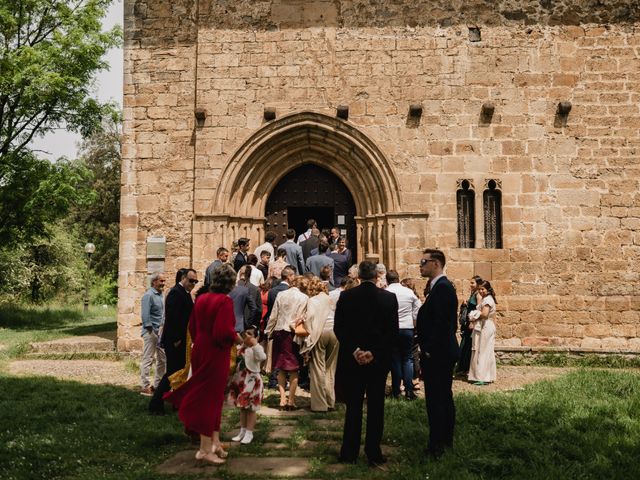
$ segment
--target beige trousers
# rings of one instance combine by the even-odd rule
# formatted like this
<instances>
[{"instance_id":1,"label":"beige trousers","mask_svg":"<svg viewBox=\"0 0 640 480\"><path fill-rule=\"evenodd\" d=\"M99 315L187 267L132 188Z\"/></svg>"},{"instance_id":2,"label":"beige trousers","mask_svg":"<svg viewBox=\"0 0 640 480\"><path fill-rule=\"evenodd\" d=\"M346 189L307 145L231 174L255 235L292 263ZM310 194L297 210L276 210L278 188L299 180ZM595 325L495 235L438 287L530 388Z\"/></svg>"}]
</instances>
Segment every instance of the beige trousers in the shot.
<instances>
[{"instance_id":1,"label":"beige trousers","mask_svg":"<svg viewBox=\"0 0 640 480\"><path fill-rule=\"evenodd\" d=\"M311 395L311 411L326 411L330 408L334 408L335 404L335 374L337 363L339 344L334 332L331 330L324 330L320 336L316 344L311 351L311 359L309 365L309 371L311 387L310 391Z\"/></svg>"}]
</instances>

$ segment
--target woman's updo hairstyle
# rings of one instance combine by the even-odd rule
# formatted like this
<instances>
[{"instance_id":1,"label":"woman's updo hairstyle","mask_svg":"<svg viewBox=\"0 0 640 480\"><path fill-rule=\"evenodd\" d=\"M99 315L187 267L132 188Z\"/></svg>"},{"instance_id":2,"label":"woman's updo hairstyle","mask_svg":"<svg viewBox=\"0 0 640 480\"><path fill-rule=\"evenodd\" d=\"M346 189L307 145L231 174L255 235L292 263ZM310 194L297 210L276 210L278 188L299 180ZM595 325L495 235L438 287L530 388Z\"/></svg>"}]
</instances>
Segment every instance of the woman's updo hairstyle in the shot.
<instances>
[{"instance_id":1,"label":"woman's updo hairstyle","mask_svg":"<svg viewBox=\"0 0 640 480\"><path fill-rule=\"evenodd\" d=\"M210 292L228 294L234 287L236 283L236 273L231 266L227 264L224 264L215 269L212 276L212 281L210 287Z\"/></svg>"}]
</instances>

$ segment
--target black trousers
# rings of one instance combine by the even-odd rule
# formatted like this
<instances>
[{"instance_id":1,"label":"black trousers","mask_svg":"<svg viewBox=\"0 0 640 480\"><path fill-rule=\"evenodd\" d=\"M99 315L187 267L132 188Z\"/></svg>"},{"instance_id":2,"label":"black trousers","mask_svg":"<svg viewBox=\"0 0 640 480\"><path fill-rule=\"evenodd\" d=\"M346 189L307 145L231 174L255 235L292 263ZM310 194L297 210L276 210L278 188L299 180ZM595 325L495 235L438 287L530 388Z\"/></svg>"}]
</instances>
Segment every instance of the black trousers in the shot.
<instances>
[{"instance_id":1,"label":"black trousers","mask_svg":"<svg viewBox=\"0 0 640 480\"><path fill-rule=\"evenodd\" d=\"M455 408L452 390L452 378L455 361L445 360L436 360L422 356L422 368L425 387L426 407L429 424L429 442L428 449L435 454L441 454L445 448L452 448L453 444L455 421Z\"/></svg>"},{"instance_id":2,"label":"black trousers","mask_svg":"<svg viewBox=\"0 0 640 480\"><path fill-rule=\"evenodd\" d=\"M181 369L184 368L186 361L186 350L182 344L177 348L172 346L165 346L166 362L166 371L152 397L149 404L149 410L152 412L163 412L164 410L163 395L171 390L169 378L172 374Z\"/></svg>"},{"instance_id":3,"label":"black trousers","mask_svg":"<svg viewBox=\"0 0 640 480\"><path fill-rule=\"evenodd\" d=\"M467 328L463 330L461 334L460 353L460 357L457 364L456 369L456 373L466 373L469 371L472 352L472 331Z\"/></svg>"},{"instance_id":4,"label":"black trousers","mask_svg":"<svg viewBox=\"0 0 640 480\"><path fill-rule=\"evenodd\" d=\"M380 445L384 427L384 405L386 380L389 370L389 365L382 366L375 364L364 366L349 366L349 370L344 375L343 382L346 410L342 445L340 455L342 461L355 461L359 454L361 438L364 397L366 393L367 403L367 411L365 449L365 453L370 461L379 460L382 456Z\"/></svg>"}]
</instances>

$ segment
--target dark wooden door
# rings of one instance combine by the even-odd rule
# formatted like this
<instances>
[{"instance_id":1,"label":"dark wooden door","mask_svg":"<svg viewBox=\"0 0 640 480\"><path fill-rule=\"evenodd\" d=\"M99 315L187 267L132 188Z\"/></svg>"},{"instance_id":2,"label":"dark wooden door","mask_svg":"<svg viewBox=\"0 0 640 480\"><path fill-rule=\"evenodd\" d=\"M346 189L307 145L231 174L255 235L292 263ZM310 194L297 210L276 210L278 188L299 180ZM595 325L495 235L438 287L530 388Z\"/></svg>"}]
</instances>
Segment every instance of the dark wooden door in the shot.
<instances>
[{"instance_id":1,"label":"dark wooden door","mask_svg":"<svg viewBox=\"0 0 640 480\"><path fill-rule=\"evenodd\" d=\"M348 246L351 250L354 261L357 257L356 230L355 219L356 213L355 204L351 194L344 183L335 175L329 171L314 164L307 164L296 169L284 176L271 193L266 203L266 231L271 230L277 234L277 245L287 240L284 236L287 228L294 228L297 236L306 230L306 220L310 218L316 219L320 229L329 228L339 226L348 241Z\"/></svg>"}]
</instances>

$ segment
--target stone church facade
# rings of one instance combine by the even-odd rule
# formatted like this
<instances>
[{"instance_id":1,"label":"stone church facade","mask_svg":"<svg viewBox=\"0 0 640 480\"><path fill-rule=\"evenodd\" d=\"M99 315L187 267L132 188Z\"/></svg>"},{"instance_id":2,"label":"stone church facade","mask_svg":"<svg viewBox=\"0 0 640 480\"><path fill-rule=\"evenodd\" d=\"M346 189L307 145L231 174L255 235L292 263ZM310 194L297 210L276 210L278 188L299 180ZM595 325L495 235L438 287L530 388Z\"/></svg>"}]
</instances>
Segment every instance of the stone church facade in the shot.
<instances>
[{"instance_id":1,"label":"stone church facade","mask_svg":"<svg viewBox=\"0 0 640 480\"><path fill-rule=\"evenodd\" d=\"M122 195L118 321L118 348L123 351L140 349L139 301L151 271L166 270L169 284L177 268L192 265L202 277L218 246L229 246L238 236L250 237L254 246L263 241L265 229L282 228L295 214L325 213L347 230L358 259L374 259L396 268L402 276L419 277L418 262L424 247L440 247L448 255L447 275L454 280L461 299L468 295L468 279L476 273L492 281L499 299L499 345L567 348L601 351L640 351L640 6L638 0L595 2L590 0L406 1L342 0L125 0L125 62ZM285 178L311 168L300 192ZM343 188L352 195L343 204L327 192ZM313 190L315 172L322 170L324 190ZM285 205L288 191L298 203Z\"/></svg>"}]
</instances>

